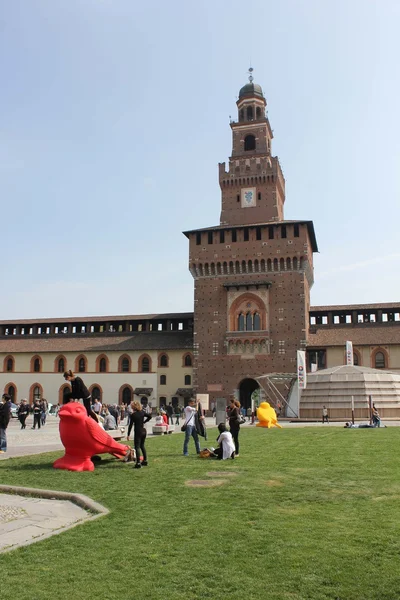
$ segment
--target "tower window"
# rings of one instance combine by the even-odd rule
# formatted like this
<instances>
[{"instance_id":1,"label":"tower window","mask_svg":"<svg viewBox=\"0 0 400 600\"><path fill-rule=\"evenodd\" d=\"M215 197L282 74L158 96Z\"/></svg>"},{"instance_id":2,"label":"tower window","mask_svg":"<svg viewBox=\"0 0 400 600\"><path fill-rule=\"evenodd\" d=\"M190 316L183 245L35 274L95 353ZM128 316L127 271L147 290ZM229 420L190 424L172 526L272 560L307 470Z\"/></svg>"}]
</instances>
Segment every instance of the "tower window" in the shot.
<instances>
[{"instance_id":1,"label":"tower window","mask_svg":"<svg viewBox=\"0 0 400 600\"><path fill-rule=\"evenodd\" d=\"M251 151L256 149L256 140L254 135L248 135L245 137L244 144L244 150L247 151Z\"/></svg>"},{"instance_id":2,"label":"tower window","mask_svg":"<svg viewBox=\"0 0 400 600\"><path fill-rule=\"evenodd\" d=\"M283 225L281 227L281 238L286 238L287 236L287 232L286 227L287 226Z\"/></svg>"},{"instance_id":3,"label":"tower window","mask_svg":"<svg viewBox=\"0 0 400 600\"><path fill-rule=\"evenodd\" d=\"M240 196L238 193L237 198L237 202L240 202Z\"/></svg>"},{"instance_id":4,"label":"tower window","mask_svg":"<svg viewBox=\"0 0 400 600\"><path fill-rule=\"evenodd\" d=\"M299 237L299 226L300 225L296 224L294 226L294 237Z\"/></svg>"},{"instance_id":5,"label":"tower window","mask_svg":"<svg viewBox=\"0 0 400 600\"><path fill-rule=\"evenodd\" d=\"M244 111L242 108L239 113L239 120L241 123L244 119Z\"/></svg>"},{"instance_id":6,"label":"tower window","mask_svg":"<svg viewBox=\"0 0 400 600\"><path fill-rule=\"evenodd\" d=\"M201 245L201 233L197 233L196 236L196 245Z\"/></svg>"},{"instance_id":7,"label":"tower window","mask_svg":"<svg viewBox=\"0 0 400 600\"><path fill-rule=\"evenodd\" d=\"M250 229L246 228L243 230L244 234L244 241L249 241L249 230Z\"/></svg>"},{"instance_id":8,"label":"tower window","mask_svg":"<svg viewBox=\"0 0 400 600\"><path fill-rule=\"evenodd\" d=\"M211 231L209 232L208 233L208 243L211 244L213 243L213 232Z\"/></svg>"},{"instance_id":9,"label":"tower window","mask_svg":"<svg viewBox=\"0 0 400 600\"><path fill-rule=\"evenodd\" d=\"M257 240L261 240L262 238L262 232L260 227L257 227L256 230L256 238Z\"/></svg>"},{"instance_id":10,"label":"tower window","mask_svg":"<svg viewBox=\"0 0 400 600\"><path fill-rule=\"evenodd\" d=\"M231 232L232 238L232 242L236 242L237 240L237 232L236 230L232 230Z\"/></svg>"},{"instance_id":11,"label":"tower window","mask_svg":"<svg viewBox=\"0 0 400 600\"><path fill-rule=\"evenodd\" d=\"M260 119L262 115L262 112L260 107L257 107L256 110L256 115L257 119Z\"/></svg>"},{"instance_id":12,"label":"tower window","mask_svg":"<svg viewBox=\"0 0 400 600\"><path fill-rule=\"evenodd\" d=\"M273 226L269 226L268 231L268 235L269 239L274 239L274 228Z\"/></svg>"},{"instance_id":13,"label":"tower window","mask_svg":"<svg viewBox=\"0 0 400 600\"><path fill-rule=\"evenodd\" d=\"M253 120L253 108L252 106L248 106L247 109L247 120Z\"/></svg>"},{"instance_id":14,"label":"tower window","mask_svg":"<svg viewBox=\"0 0 400 600\"><path fill-rule=\"evenodd\" d=\"M258 200L261 200L261 192L258 192Z\"/></svg>"},{"instance_id":15,"label":"tower window","mask_svg":"<svg viewBox=\"0 0 400 600\"><path fill-rule=\"evenodd\" d=\"M220 231L220 243L224 243L225 241L225 231L221 230L223 231Z\"/></svg>"}]
</instances>

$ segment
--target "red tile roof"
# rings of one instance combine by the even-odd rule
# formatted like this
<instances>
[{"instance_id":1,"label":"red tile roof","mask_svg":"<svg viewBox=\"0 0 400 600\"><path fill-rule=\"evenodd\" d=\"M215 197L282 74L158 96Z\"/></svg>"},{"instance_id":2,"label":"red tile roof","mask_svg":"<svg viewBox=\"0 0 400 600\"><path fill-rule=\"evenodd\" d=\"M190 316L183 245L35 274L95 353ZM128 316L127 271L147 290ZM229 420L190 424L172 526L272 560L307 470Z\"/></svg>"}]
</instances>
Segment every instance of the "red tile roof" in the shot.
<instances>
[{"instance_id":1,"label":"red tile roof","mask_svg":"<svg viewBox=\"0 0 400 600\"><path fill-rule=\"evenodd\" d=\"M346 341L352 341L354 345L358 346L363 345L371 345L400 344L400 326L391 324L388 326L381 326L374 324L369 326L353 327L341 327L337 326L324 328L320 326L316 331L316 333L312 333L312 327L310 331L308 347L320 347L345 346Z\"/></svg>"}]
</instances>

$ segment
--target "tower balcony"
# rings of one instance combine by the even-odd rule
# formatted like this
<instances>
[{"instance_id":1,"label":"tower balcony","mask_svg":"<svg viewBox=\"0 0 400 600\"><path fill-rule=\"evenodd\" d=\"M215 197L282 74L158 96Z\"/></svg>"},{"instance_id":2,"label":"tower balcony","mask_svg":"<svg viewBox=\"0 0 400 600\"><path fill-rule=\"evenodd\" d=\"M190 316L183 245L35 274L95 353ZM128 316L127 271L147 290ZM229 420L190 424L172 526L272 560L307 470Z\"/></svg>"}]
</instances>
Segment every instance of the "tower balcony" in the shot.
<instances>
[{"instance_id":1,"label":"tower balcony","mask_svg":"<svg viewBox=\"0 0 400 600\"><path fill-rule=\"evenodd\" d=\"M228 331L225 336L225 343L227 350L227 354L234 355L239 355L250 358L259 355L266 355L270 354L271 344L270 334L269 330L259 330L257 331Z\"/></svg>"}]
</instances>

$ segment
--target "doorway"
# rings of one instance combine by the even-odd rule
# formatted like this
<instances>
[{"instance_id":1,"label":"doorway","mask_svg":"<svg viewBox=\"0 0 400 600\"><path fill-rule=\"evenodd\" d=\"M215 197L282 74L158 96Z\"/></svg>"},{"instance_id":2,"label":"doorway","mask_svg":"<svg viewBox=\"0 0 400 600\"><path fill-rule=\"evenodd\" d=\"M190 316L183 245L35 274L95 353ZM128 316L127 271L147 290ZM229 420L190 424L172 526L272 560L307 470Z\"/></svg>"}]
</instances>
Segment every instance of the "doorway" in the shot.
<instances>
[{"instance_id":1,"label":"doorway","mask_svg":"<svg viewBox=\"0 0 400 600\"><path fill-rule=\"evenodd\" d=\"M259 384L255 380L250 378L245 378L247 379L242 380L239 386L239 399L241 406L245 408L246 410L252 407L251 402L251 396L253 392L259 388Z\"/></svg>"}]
</instances>

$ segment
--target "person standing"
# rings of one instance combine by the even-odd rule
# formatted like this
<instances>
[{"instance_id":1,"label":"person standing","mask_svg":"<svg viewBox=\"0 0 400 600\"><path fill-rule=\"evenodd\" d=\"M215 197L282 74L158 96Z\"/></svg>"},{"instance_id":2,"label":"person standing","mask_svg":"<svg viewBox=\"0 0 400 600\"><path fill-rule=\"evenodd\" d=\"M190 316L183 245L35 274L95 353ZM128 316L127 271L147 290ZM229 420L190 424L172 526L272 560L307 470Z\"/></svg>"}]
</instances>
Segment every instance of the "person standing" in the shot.
<instances>
[{"instance_id":1,"label":"person standing","mask_svg":"<svg viewBox=\"0 0 400 600\"><path fill-rule=\"evenodd\" d=\"M64 379L71 384L71 391L73 400L78 400L82 399L87 412L87 415L97 422L98 422L98 418L91 408L91 396L82 379L74 374L71 370L64 373Z\"/></svg>"},{"instance_id":2,"label":"person standing","mask_svg":"<svg viewBox=\"0 0 400 600\"><path fill-rule=\"evenodd\" d=\"M372 406L372 425L375 427L381 427L381 419L378 411L374 403Z\"/></svg>"},{"instance_id":3,"label":"person standing","mask_svg":"<svg viewBox=\"0 0 400 600\"><path fill-rule=\"evenodd\" d=\"M18 418L20 422L21 426L21 430L26 428L26 420L29 413L29 407L26 399L22 399L18 409Z\"/></svg>"},{"instance_id":4,"label":"person standing","mask_svg":"<svg viewBox=\"0 0 400 600\"><path fill-rule=\"evenodd\" d=\"M329 424L329 419L328 410L325 405L324 405L322 409L322 423L326 423L325 422Z\"/></svg>"},{"instance_id":5,"label":"person standing","mask_svg":"<svg viewBox=\"0 0 400 600\"><path fill-rule=\"evenodd\" d=\"M185 435L183 447L183 456L189 456L188 450L188 446L190 438L193 437L197 454L201 453L200 452L200 444L196 428L195 421L196 415L198 408L196 405L195 400L191 399L189 402L188 406L185 407L184 412L185 420L184 424L186 427L185 431ZM202 419L205 417L201 417Z\"/></svg>"},{"instance_id":6,"label":"person standing","mask_svg":"<svg viewBox=\"0 0 400 600\"><path fill-rule=\"evenodd\" d=\"M166 407L166 412L168 419L168 424L169 424L173 425L173 415L174 411L171 401Z\"/></svg>"},{"instance_id":7,"label":"person standing","mask_svg":"<svg viewBox=\"0 0 400 600\"><path fill-rule=\"evenodd\" d=\"M8 394L3 394L0 404L0 453L5 453L7 450L7 443L6 430L8 426L10 419L11 412L10 410L11 396Z\"/></svg>"},{"instance_id":8,"label":"person standing","mask_svg":"<svg viewBox=\"0 0 400 600\"><path fill-rule=\"evenodd\" d=\"M129 440L132 427L134 428L134 444L136 459L135 468L140 468L148 465L146 449L145 448L145 441L147 436L147 432L144 424L151 420L152 416L151 414L146 414L144 410L142 410L142 406L139 401L135 401L131 404L133 410L130 419L127 436L127 440ZM143 462L140 461L140 455L143 454Z\"/></svg>"},{"instance_id":9,"label":"person standing","mask_svg":"<svg viewBox=\"0 0 400 600\"><path fill-rule=\"evenodd\" d=\"M231 432L234 441L235 447L235 456L239 458L239 443L240 421L239 417L240 413L240 403L232 397L227 411L227 415L229 420L230 433Z\"/></svg>"},{"instance_id":10,"label":"person standing","mask_svg":"<svg viewBox=\"0 0 400 600\"><path fill-rule=\"evenodd\" d=\"M41 427L41 414L42 410L40 404L40 403L37 399L34 403L33 410L33 424L32 429L36 429L36 424L39 430Z\"/></svg>"},{"instance_id":11,"label":"person standing","mask_svg":"<svg viewBox=\"0 0 400 600\"><path fill-rule=\"evenodd\" d=\"M45 424L46 422L48 408L48 404L46 399L42 398L41 403L40 401L41 411L41 424L42 428Z\"/></svg>"}]
</instances>

